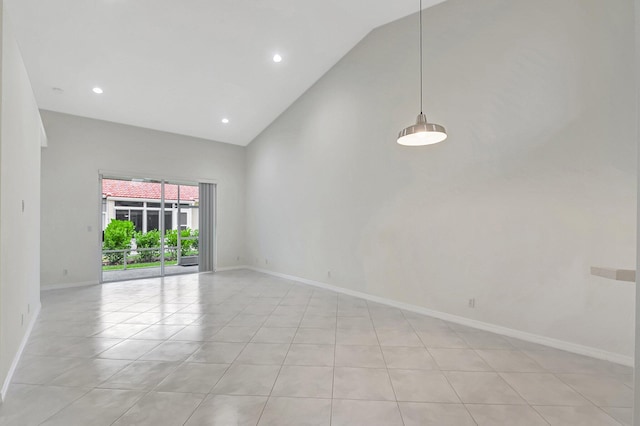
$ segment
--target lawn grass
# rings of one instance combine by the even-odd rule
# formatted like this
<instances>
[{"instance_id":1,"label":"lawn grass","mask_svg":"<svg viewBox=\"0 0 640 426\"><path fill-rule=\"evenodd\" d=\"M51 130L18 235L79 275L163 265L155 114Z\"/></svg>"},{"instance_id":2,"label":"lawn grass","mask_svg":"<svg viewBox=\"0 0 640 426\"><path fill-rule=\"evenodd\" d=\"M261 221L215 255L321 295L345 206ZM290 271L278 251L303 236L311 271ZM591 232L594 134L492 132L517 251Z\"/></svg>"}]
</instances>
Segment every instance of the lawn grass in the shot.
<instances>
[{"instance_id":1,"label":"lawn grass","mask_svg":"<svg viewBox=\"0 0 640 426\"><path fill-rule=\"evenodd\" d=\"M132 269L147 268L154 267L158 267L162 264L158 261L159 262L135 263L127 264L127 270ZM122 270L124 269L122 263L117 265L103 265L102 269L103 271ZM174 260L165 260L165 266L176 265L178 261Z\"/></svg>"}]
</instances>

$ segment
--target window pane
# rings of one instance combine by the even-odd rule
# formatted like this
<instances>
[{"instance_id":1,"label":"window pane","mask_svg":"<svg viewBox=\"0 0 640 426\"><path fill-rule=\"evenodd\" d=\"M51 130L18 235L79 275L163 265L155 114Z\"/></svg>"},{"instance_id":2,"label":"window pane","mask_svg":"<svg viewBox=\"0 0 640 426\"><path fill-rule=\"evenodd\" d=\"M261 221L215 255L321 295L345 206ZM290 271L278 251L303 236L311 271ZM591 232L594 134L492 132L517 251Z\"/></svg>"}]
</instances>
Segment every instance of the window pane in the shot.
<instances>
[{"instance_id":1,"label":"window pane","mask_svg":"<svg viewBox=\"0 0 640 426\"><path fill-rule=\"evenodd\" d=\"M161 203L149 202L147 204L148 209L149 208L159 208L161 207Z\"/></svg>"},{"instance_id":2,"label":"window pane","mask_svg":"<svg viewBox=\"0 0 640 426\"><path fill-rule=\"evenodd\" d=\"M119 220L129 220L129 210L123 210L119 209L117 210L116 211L116 219Z\"/></svg>"},{"instance_id":3,"label":"window pane","mask_svg":"<svg viewBox=\"0 0 640 426\"><path fill-rule=\"evenodd\" d=\"M172 212L168 211L165 211L165 230L173 230L172 215L173 217Z\"/></svg>"},{"instance_id":4,"label":"window pane","mask_svg":"<svg viewBox=\"0 0 640 426\"><path fill-rule=\"evenodd\" d=\"M143 228L143 212L139 210L131 210L130 213L130 219L128 219L134 223L135 231L138 232L142 232Z\"/></svg>"},{"instance_id":5,"label":"window pane","mask_svg":"<svg viewBox=\"0 0 640 426\"><path fill-rule=\"evenodd\" d=\"M160 226L159 221L159 211L147 211L147 232L154 230L159 230Z\"/></svg>"},{"instance_id":6,"label":"window pane","mask_svg":"<svg viewBox=\"0 0 640 426\"><path fill-rule=\"evenodd\" d=\"M125 201L115 201L115 205L117 206L130 207L143 207L144 202Z\"/></svg>"}]
</instances>

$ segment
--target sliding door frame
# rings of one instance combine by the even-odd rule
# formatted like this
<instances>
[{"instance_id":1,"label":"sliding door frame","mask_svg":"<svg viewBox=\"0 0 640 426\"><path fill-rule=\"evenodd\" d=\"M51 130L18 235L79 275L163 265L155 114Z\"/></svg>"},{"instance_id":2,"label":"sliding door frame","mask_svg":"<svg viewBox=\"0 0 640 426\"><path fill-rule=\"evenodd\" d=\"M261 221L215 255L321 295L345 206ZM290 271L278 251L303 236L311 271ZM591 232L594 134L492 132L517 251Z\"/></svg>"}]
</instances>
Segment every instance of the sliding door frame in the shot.
<instances>
[{"instance_id":1,"label":"sliding door frame","mask_svg":"<svg viewBox=\"0 0 640 426\"><path fill-rule=\"evenodd\" d=\"M121 170L108 170L98 169L98 214L96 223L97 235L97 254L98 252L97 261L98 283L103 285L102 255L103 231L102 227L103 223L102 198L102 183L103 179L125 180L140 179L158 181L161 185L161 202L160 219L161 232L164 236L165 225L164 215L165 211L164 188L164 184L186 185L191 186L205 183L214 185L214 208L212 213L213 233L213 248L212 259L214 267L213 272L217 270L217 240L218 236L217 229L217 213L218 205L217 201L218 180L207 178L196 178L180 177L164 175L158 175L151 173L130 172ZM164 262L161 262L161 275L153 278L161 278L165 277ZM178 216L178 229L180 228ZM164 253L160 254L164 259ZM114 281L109 281L105 283L116 282ZM162 241L160 246L164 247Z\"/></svg>"}]
</instances>

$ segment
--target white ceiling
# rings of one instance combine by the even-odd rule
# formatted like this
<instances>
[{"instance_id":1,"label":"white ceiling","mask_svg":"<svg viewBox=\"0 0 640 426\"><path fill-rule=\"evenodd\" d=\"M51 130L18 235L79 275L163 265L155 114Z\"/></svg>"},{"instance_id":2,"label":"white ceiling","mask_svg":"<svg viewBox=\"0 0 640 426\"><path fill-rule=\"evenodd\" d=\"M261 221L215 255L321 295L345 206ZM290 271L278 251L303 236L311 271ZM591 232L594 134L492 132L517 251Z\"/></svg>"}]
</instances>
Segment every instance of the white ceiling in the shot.
<instances>
[{"instance_id":1,"label":"white ceiling","mask_svg":"<svg viewBox=\"0 0 640 426\"><path fill-rule=\"evenodd\" d=\"M415 12L419 9L417 0L181 0L5 0L6 7L26 64L40 108L242 145L246 145L375 27ZM279 64L273 63L272 58L277 51L285 59ZM423 0L425 8L444 0ZM105 90L102 95L93 94L92 88L98 86ZM230 124L221 124L222 117L228 117Z\"/></svg>"}]
</instances>

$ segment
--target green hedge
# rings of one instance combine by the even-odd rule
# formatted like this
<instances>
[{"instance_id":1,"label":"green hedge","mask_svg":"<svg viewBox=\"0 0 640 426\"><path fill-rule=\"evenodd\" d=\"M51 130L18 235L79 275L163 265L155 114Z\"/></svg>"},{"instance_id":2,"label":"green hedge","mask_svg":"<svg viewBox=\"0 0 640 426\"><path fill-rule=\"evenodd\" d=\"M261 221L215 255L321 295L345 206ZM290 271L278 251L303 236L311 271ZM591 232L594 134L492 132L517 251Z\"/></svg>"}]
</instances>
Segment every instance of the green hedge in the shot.
<instances>
[{"instance_id":1,"label":"green hedge","mask_svg":"<svg viewBox=\"0 0 640 426\"><path fill-rule=\"evenodd\" d=\"M136 245L138 249L157 248L157 250L144 250L142 251L138 250L139 256L140 261L145 262L149 262L159 257L160 256L160 252L159 248L160 244L160 232L157 230L153 230L146 233L138 232L135 235Z\"/></svg>"},{"instance_id":2,"label":"green hedge","mask_svg":"<svg viewBox=\"0 0 640 426\"><path fill-rule=\"evenodd\" d=\"M134 226L133 222L113 219L106 228L104 232L104 237L103 250L122 250L131 248L131 242L134 232ZM111 264L119 263L123 261L123 253L109 253L105 255Z\"/></svg>"},{"instance_id":3,"label":"green hedge","mask_svg":"<svg viewBox=\"0 0 640 426\"><path fill-rule=\"evenodd\" d=\"M180 248L181 256L187 256L193 247L198 248L197 240L181 240L181 246ZM177 247L177 230L168 230L166 233L166 237L165 242L168 247ZM189 228L181 231L181 237L184 238L196 236L198 231L193 231ZM176 255L177 249L173 248L169 248L168 250L173 258Z\"/></svg>"},{"instance_id":4,"label":"green hedge","mask_svg":"<svg viewBox=\"0 0 640 426\"><path fill-rule=\"evenodd\" d=\"M106 228L104 232L104 237L103 250L122 250L131 248L131 240L135 237L136 245L138 249L145 249L158 248L155 250L143 250L138 252L137 256L130 256L127 262L141 262L143 263L155 261L160 258L160 232L157 230L153 230L146 233L136 232L134 226L133 222L113 219ZM177 230L167 230L165 236L165 246L175 248L167 248L166 255L167 259L175 259L177 254ZM186 256L198 251L198 239L193 240L181 240L181 256ZM120 253L108 253L104 255L108 261L109 264L114 265L123 263L123 255L121 251ZM199 233L198 230L192 230L188 228L181 231L181 238L198 237Z\"/></svg>"}]
</instances>

